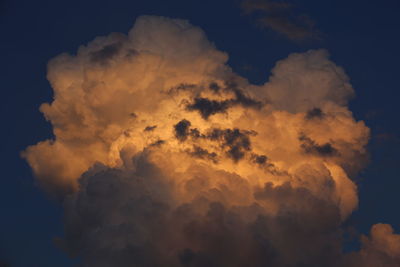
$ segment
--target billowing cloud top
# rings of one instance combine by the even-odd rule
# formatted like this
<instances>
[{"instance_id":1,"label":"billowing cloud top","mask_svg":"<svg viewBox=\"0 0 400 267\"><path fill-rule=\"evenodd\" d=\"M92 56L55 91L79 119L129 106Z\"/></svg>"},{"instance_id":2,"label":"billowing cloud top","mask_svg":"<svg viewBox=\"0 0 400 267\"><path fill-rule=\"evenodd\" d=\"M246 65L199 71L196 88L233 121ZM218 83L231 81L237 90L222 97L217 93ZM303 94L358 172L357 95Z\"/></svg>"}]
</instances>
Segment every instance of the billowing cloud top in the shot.
<instances>
[{"instance_id":1,"label":"billowing cloud top","mask_svg":"<svg viewBox=\"0 0 400 267\"><path fill-rule=\"evenodd\" d=\"M370 238L365 237L361 251L350 254L341 253L341 224L358 206L357 187L351 179L365 164L367 157L366 146L370 132L362 121L355 121L346 104L354 92L343 69L332 62L326 50L314 50L299 54L292 54L277 63L268 82L260 86L254 85L236 74L226 64L228 56L208 41L203 31L185 21L161 17L141 16L127 35L116 33L97 38L86 46L81 46L76 55L62 54L48 62L48 78L54 90L54 102L41 105L41 110L53 126L55 139L41 142L27 148L23 155L29 163L42 187L47 191L64 199L66 219L66 238L58 242L69 254L82 256L82 266L372 266L370 262L385 262L386 266L398 266L400 241L389 225L379 224L373 226Z\"/></svg>"}]
</instances>

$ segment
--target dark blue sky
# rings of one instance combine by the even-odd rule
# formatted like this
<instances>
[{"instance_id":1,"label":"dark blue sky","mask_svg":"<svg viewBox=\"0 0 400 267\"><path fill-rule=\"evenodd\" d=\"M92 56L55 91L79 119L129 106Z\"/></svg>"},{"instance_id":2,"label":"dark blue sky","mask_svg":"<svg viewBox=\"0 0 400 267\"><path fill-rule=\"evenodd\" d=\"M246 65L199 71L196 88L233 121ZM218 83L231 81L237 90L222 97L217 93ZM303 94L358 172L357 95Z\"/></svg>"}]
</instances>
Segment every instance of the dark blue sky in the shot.
<instances>
[{"instance_id":1,"label":"dark blue sky","mask_svg":"<svg viewBox=\"0 0 400 267\"><path fill-rule=\"evenodd\" d=\"M346 0L306 1L292 0L297 7L296 12L307 13L316 23L317 28L322 32L322 40L304 43L294 43L275 33L255 26L254 18L243 15L236 1L221 0L207 1L167 1L163 0L129 1L86 1L2 0L0 4L1 59L0 72L2 90L1 109L1 158L2 166L0 204L1 211L0 228L0 261L7 262L10 266L27 267L70 266L73 262L53 245L53 238L62 235L62 209L56 201L50 199L36 186L28 166L18 155L26 146L51 137L51 128L38 110L39 104L52 100L52 91L46 79L46 64L49 59L63 52L74 53L79 45L84 44L96 37L114 32L127 32L133 24L137 16L145 14L187 19L193 24L201 27L219 50L226 51L230 56L229 63L234 70L254 83L265 83L276 60L285 58L289 53L306 51L313 48L325 48L329 50L333 61L342 66L350 77L357 95L350 105L357 119L364 120L373 132L370 145L371 163L357 178L360 192L360 206L347 223L366 233L371 225L378 222L391 223L398 233L400 229L400 215L398 208L400 201L400 155L400 133L398 105L399 97L400 27L399 14L400 2L396 0L366 1Z\"/></svg>"}]
</instances>

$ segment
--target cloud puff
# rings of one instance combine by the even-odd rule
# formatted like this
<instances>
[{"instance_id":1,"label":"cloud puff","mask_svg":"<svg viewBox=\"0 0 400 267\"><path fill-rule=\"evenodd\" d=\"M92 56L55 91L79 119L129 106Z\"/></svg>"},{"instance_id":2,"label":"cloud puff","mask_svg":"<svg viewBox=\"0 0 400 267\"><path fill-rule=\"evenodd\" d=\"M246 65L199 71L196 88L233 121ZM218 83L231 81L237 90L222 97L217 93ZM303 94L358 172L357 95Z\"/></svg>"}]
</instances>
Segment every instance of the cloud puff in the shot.
<instances>
[{"instance_id":1,"label":"cloud puff","mask_svg":"<svg viewBox=\"0 0 400 267\"><path fill-rule=\"evenodd\" d=\"M369 130L362 121L355 121L346 104L354 92L343 69L332 62L325 50L313 50L300 54L293 54L277 63L268 82L260 86L254 85L236 74L226 64L228 57L208 41L203 31L183 20L144 16L138 18L128 35L114 33L94 40L85 46L80 47L76 55L63 54L49 61L48 78L54 90L54 102L41 105L41 110L52 125L55 139L41 142L26 149L23 153L43 189L64 200L66 236L57 243L72 256L80 256L83 266L337 266L362 261L366 256L345 255L341 252L342 232L341 224L358 206L357 187L351 178L366 164ZM394 234L378 226L357 255L373 255L378 247L396 264Z\"/></svg>"},{"instance_id":2,"label":"cloud puff","mask_svg":"<svg viewBox=\"0 0 400 267\"><path fill-rule=\"evenodd\" d=\"M400 262L400 234L394 234L393 228L387 224L374 224L371 229L370 237L364 236L362 238L362 246L360 251L352 253L346 257L345 262L343 266L366 266L364 267L383 266L392 267L399 266Z\"/></svg>"}]
</instances>

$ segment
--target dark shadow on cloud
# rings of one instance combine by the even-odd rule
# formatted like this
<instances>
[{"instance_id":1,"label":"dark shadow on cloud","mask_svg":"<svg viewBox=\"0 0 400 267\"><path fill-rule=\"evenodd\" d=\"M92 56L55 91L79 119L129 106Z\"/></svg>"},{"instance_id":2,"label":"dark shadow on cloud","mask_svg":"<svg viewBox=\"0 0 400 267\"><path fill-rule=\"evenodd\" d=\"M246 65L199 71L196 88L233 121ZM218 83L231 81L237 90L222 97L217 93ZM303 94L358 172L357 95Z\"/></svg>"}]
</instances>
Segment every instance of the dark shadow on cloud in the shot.
<instances>
[{"instance_id":1,"label":"dark shadow on cloud","mask_svg":"<svg viewBox=\"0 0 400 267\"><path fill-rule=\"evenodd\" d=\"M157 129L157 125L152 125L154 126L148 126L143 130L146 132L150 132L154 130L156 127Z\"/></svg>"},{"instance_id":2,"label":"dark shadow on cloud","mask_svg":"<svg viewBox=\"0 0 400 267\"><path fill-rule=\"evenodd\" d=\"M251 154L253 155L251 155L252 162L260 165L265 165L267 163L268 157L264 155Z\"/></svg>"},{"instance_id":3,"label":"dark shadow on cloud","mask_svg":"<svg viewBox=\"0 0 400 267\"><path fill-rule=\"evenodd\" d=\"M241 7L245 14L248 15L254 14L257 18L257 23L260 27L269 29L278 33L284 36L288 39L295 42L301 42L320 39L320 33L315 27L315 23L307 14L297 14L295 11L296 7L292 4L286 2L266 0L243 0L241 3Z\"/></svg>"},{"instance_id":4,"label":"dark shadow on cloud","mask_svg":"<svg viewBox=\"0 0 400 267\"><path fill-rule=\"evenodd\" d=\"M338 151L334 148L332 144L328 143L322 144L318 144L313 140L307 136L303 134L302 133L299 137L299 141L301 142L301 149L307 154L311 154L322 157L330 157L338 155Z\"/></svg>"},{"instance_id":5,"label":"dark shadow on cloud","mask_svg":"<svg viewBox=\"0 0 400 267\"><path fill-rule=\"evenodd\" d=\"M205 98L195 98L193 103L187 106L188 111L192 111L196 110L200 112L201 116L205 119L207 119L212 115L219 113L224 113L231 105L230 101L227 100L223 101L212 100Z\"/></svg>"},{"instance_id":6,"label":"dark shadow on cloud","mask_svg":"<svg viewBox=\"0 0 400 267\"><path fill-rule=\"evenodd\" d=\"M235 162L237 162L242 159L247 151L251 151L251 144L249 136L252 133L244 131L241 131L235 128L236 129L227 129L223 130L219 129L213 129L211 133L209 134L208 138L211 140L220 141L223 148L227 148L226 154L230 158Z\"/></svg>"},{"instance_id":7,"label":"dark shadow on cloud","mask_svg":"<svg viewBox=\"0 0 400 267\"><path fill-rule=\"evenodd\" d=\"M235 95L235 100L232 102L235 104L239 104L244 107L252 107L258 109L262 108L263 105L264 104L259 101L250 98L245 95L244 95L242 91L238 89L234 89L233 91Z\"/></svg>"},{"instance_id":8,"label":"dark shadow on cloud","mask_svg":"<svg viewBox=\"0 0 400 267\"><path fill-rule=\"evenodd\" d=\"M185 142L189 137L193 140L200 138L218 143L220 148L224 151L227 157L231 159L236 163L245 157L246 153L252 152L250 136L258 134L254 131L250 130L241 130L236 128L230 129L223 129L215 128L211 129L206 133L202 133L196 128L190 128L191 122L183 118L181 121L174 125L174 129L175 137L181 142ZM192 151L187 151L190 155L194 157L212 160L215 164L218 162L216 153L209 151L197 146L194 146ZM267 157L263 155L257 155L253 153L250 157L253 162L262 165L266 163Z\"/></svg>"},{"instance_id":9,"label":"dark shadow on cloud","mask_svg":"<svg viewBox=\"0 0 400 267\"><path fill-rule=\"evenodd\" d=\"M294 188L288 182L278 187L268 183L256 191L255 198L261 203L274 203L278 208L276 216L269 215L261 205L253 204L237 207L226 205L223 200L233 193L224 190L230 183L246 185L241 177L221 172L229 179L217 188L207 189L207 177L194 177L185 182L184 189L198 196L197 198L177 206L172 205L174 192L170 184L160 179L163 175L162 171L148 161L146 155L137 158L138 167L134 170L119 170L100 165L95 166L81 177L80 182L81 190L69 196L64 203L66 215L66 237L59 240L60 246L73 256L82 256L82 266L118 267L139 266L169 266L173 267L236 266L340 266L332 264L342 257L340 248L341 238L339 211L335 205L317 197L305 188ZM214 199L214 194L220 195L222 200ZM202 185L206 186L199 191L193 191Z\"/></svg>"},{"instance_id":10,"label":"dark shadow on cloud","mask_svg":"<svg viewBox=\"0 0 400 267\"><path fill-rule=\"evenodd\" d=\"M219 92L219 91L221 88L217 83L213 82L209 84L209 88L214 92L216 93Z\"/></svg>"},{"instance_id":11,"label":"dark shadow on cloud","mask_svg":"<svg viewBox=\"0 0 400 267\"><path fill-rule=\"evenodd\" d=\"M306 113L305 119L306 118L308 120L315 119L319 118L320 119L324 117L325 115L325 113L319 108L314 108L310 110Z\"/></svg>"},{"instance_id":12,"label":"dark shadow on cloud","mask_svg":"<svg viewBox=\"0 0 400 267\"><path fill-rule=\"evenodd\" d=\"M122 47L122 44L120 43L115 43L106 46L99 50L95 52L91 53L90 58L93 63L98 63L104 65L108 63L112 58L118 54Z\"/></svg>"},{"instance_id":13,"label":"dark shadow on cloud","mask_svg":"<svg viewBox=\"0 0 400 267\"><path fill-rule=\"evenodd\" d=\"M175 135L177 139L181 141L185 141L189 134L190 127L191 125L190 121L183 119L175 125L174 124Z\"/></svg>"},{"instance_id":14,"label":"dark shadow on cloud","mask_svg":"<svg viewBox=\"0 0 400 267\"><path fill-rule=\"evenodd\" d=\"M207 120L209 117L218 113L224 113L230 108L236 106L241 106L247 108L251 108L258 109L262 108L264 104L245 95L242 90L238 88L236 83L225 81L225 87L221 87L215 83L210 83L209 87L215 94L219 94L220 91L223 90L227 92L231 92L234 94L234 98L229 99L221 101L200 97L196 97L192 102L186 106L187 110L192 111L198 111L203 119Z\"/></svg>"},{"instance_id":15,"label":"dark shadow on cloud","mask_svg":"<svg viewBox=\"0 0 400 267\"><path fill-rule=\"evenodd\" d=\"M208 176L195 176L184 182L183 190L196 196L191 200L175 206L174 193L170 183L163 181L163 171L151 163L145 153L135 158L138 167L131 170L123 170L115 169L99 164L93 167L80 178L80 190L68 196L64 201L66 234L64 238L58 240L59 246L73 257L82 257L82 266L117 267L143 266L200 267L209 266L222 267L226 266L317 267L399 266L399 259L390 252L386 252L381 249L381 235L392 235L393 229L387 225L375 225L370 238L362 237L362 252L342 253L343 230L340 226L341 220L340 211L335 204L315 195L305 187L293 187L288 181L278 186L268 183L256 189L253 196L258 203L240 206L227 205L223 200L238 192L224 189L232 188L231 184L239 184L241 189L249 186L241 177L223 172L218 173L228 178L215 188L208 188ZM277 213L271 216L263 204L273 203L277 208Z\"/></svg>"},{"instance_id":16,"label":"dark shadow on cloud","mask_svg":"<svg viewBox=\"0 0 400 267\"><path fill-rule=\"evenodd\" d=\"M153 143L149 145L151 146L149 147L158 147L164 144L166 142L163 140L158 140Z\"/></svg>"},{"instance_id":17,"label":"dark shadow on cloud","mask_svg":"<svg viewBox=\"0 0 400 267\"><path fill-rule=\"evenodd\" d=\"M218 155L214 152L209 152L208 150L195 145L191 151L189 150L186 152L191 156L197 158L209 160L215 163L218 163L218 159L217 157Z\"/></svg>"}]
</instances>

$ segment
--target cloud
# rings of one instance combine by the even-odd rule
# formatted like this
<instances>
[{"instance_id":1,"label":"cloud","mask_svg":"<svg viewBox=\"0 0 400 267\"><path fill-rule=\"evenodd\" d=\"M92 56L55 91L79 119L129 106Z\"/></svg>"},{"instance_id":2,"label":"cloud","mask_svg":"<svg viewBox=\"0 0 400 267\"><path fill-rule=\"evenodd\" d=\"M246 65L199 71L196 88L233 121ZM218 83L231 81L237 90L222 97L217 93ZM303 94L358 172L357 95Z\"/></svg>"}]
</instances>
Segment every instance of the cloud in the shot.
<instances>
[{"instance_id":1,"label":"cloud","mask_svg":"<svg viewBox=\"0 0 400 267\"><path fill-rule=\"evenodd\" d=\"M294 188L288 183L276 187L271 184L267 184L255 192L254 198L257 202L239 206L231 205L229 199L236 198L252 198L249 183L242 178L226 172L218 172L218 182L212 181L214 173L201 168L194 173L190 170L181 174L187 177L183 183L182 192L175 192L171 185L164 181L165 174L157 167L148 156L142 153L137 160L137 170L120 170L110 169L104 166L96 166L82 176L80 191L65 200L66 218L66 238L59 244L73 255L84 257L84 266L166 266L246 266L293 266L301 261L308 266L330 266L333 259L340 254L340 232L337 227L341 221L338 207L328 201L320 199L304 188ZM191 199L184 202L178 201L184 194ZM271 205L277 212L273 214L266 208ZM212 183L217 187L210 187Z\"/></svg>"},{"instance_id":2,"label":"cloud","mask_svg":"<svg viewBox=\"0 0 400 267\"><path fill-rule=\"evenodd\" d=\"M358 206L357 186L352 179L366 164L369 130L362 121L356 121L347 105L354 92L343 69L332 62L324 49L292 54L276 63L268 82L256 86L238 75L227 65L228 55L216 49L200 29L183 20L149 16L138 17L128 35L114 34L97 38L88 44L80 47L75 55L61 54L48 63L48 78L54 91L54 101L42 105L40 109L52 125L55 138L28 147L23 153L42 188L63 200L65 211L65 237L57 241L58 245L72 257L80 257L82 266L343 266L359 266L359 262L397 263L397 235L387 226L373 226L370 237L363 238L361 250L352 254L342 253L343 223Z\"/></svg>"},{"instance_id":3,"label":"cloud","mask_svg":"<svg viewBox=\"0 0 400 267\"><path fill-rule=\"evenodd\" d=\"M299 15L295 13L295 5L282 1L260 0L242 0L241 7L245 13L249 15L255 13L258 17L258 24L262 27L267 28L280 34L293 41L299 42L318 39L320 38L320 33L315 28L315 23L308 15L304 14Z\"/></svg>"},{"instance_id":4,"label":"cloud","mask_svg":"<svg viewBox=\"0 0 400 267\"><path fill-rule=\"evenodd\" d=\"M345 261L343 266L348 266L352 267L359 266L371 267L376 266L381 266L394 267L400 265L400 235L394 233L393 229L390 225L386 224L374 224L371 229L370 237L362 236L362 246L360 251L352 253L346 257Z\"/></svg>"}]
</instances>

